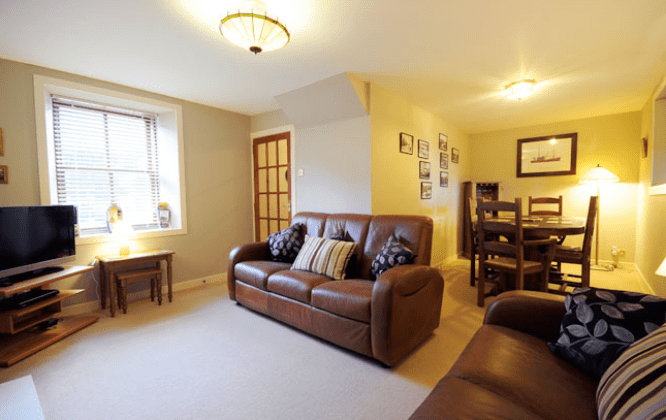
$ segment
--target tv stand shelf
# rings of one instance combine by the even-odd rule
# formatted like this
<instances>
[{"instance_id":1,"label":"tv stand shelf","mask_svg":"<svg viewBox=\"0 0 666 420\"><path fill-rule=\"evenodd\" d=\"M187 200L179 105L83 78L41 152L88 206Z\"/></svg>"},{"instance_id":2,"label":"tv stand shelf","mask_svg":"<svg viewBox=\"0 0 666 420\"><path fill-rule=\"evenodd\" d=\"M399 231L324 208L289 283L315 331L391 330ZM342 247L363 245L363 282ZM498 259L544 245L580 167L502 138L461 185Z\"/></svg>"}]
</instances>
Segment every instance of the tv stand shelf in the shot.
<instances>
[{"instance_id":1,"label":"tv stand shelf","mask_svg":"<svg viewBox=\"0 0 666 420\"><path fill-rule=\"evenodd\" d=\"M59 294L35 303L24 308L5 311L0 311L0 367L7 367L33 354L71 334L97 321L100 317L92 315L87 315L71 317L57 317L58 313L62 310L61 301L84 292L83 288L76 290L61 290ZM5 287L0 287L0 298L8 297L17 293L46 286L52 282L94 270L89 266L72 266L60 271L27 280ZM51 318L59 318L58 324L54 327L46 329L39 328L37 325Z\"/></svg>"}]
</instances>

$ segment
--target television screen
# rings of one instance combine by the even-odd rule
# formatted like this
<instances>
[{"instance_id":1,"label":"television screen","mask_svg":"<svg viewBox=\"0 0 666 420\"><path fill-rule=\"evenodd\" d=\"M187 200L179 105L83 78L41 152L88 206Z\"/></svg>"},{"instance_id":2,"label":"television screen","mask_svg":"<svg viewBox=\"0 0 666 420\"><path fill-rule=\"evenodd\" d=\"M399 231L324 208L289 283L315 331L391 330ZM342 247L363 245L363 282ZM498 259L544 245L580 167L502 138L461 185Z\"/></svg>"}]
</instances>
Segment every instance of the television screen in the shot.
<instances>
[{"instance_id":1,"label":"television screen","mask_svg":"<svg viewBox=\"0 0 666 420\"><path fill-rule=\"evenodd\" d=\"M33 269L32 265L39 264L39 269L46 262L67 258L75 255L75 231L76 215L74 206L54 205L56 206L34 206L0 207L0 277Z\"/></svg>"}]
</instances>

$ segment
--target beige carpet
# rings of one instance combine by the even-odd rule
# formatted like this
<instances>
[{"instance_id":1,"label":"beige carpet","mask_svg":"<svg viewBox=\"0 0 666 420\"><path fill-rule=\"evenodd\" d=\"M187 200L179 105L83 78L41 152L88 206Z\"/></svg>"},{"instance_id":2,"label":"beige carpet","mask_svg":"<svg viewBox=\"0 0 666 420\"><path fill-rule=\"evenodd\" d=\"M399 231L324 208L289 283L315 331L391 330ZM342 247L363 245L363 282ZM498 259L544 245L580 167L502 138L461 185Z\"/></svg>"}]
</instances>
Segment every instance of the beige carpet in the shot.
<instances>
[{"instance_id":1,"label":"beige carpet","mask_svg":"<svg viewBox=\"0 0 666 420\"><path fill-rule=\"evenodd\" d=\"M468 261L460 260L444 269L445 291L441 324L432 337L398 366L388 370L371 360L346 351L243 308L228 299L225 285L208 285L175 294L173 303L164 303L161 308L147 300L129 303L128 314L111 318L103 312L99 322L9 368L0 369L0 383L31 374L47 420L158 419L162 420L209 419L406 419L451 366L482 321L484 309L476 307L476 290L469 286ZM633 274L627 276L631 280L614 280L623 285L638 281ZM593 273L593 285L599 276L610 275Z\"/></svg>"}]
</instances>

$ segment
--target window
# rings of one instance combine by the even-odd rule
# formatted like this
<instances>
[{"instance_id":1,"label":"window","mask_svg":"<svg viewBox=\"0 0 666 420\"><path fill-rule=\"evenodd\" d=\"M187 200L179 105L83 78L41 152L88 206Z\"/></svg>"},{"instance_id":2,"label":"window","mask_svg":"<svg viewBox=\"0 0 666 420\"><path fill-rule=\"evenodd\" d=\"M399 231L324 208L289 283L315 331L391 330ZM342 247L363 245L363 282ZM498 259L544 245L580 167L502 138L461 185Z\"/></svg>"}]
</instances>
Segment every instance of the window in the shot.
<instances>
[{"instance_id":1,"label":"window","mask_svg":"<svg viewBox=\"0 0 666 420\"><path fill-rule=\"evenodd\" d=\"M139 236L152 236L185 232L184 182L183 171L181 110L179 106L145 98L35 75L35 91L42 204L73 204L77 206L80 237L85 238L105 237L109 232L106 221L106 211L115 202L123 210L123 219L130 223ZM167 203L171 216L170 225L161 228L158 218L158 203Z\"/></svg>"}]
</instances>

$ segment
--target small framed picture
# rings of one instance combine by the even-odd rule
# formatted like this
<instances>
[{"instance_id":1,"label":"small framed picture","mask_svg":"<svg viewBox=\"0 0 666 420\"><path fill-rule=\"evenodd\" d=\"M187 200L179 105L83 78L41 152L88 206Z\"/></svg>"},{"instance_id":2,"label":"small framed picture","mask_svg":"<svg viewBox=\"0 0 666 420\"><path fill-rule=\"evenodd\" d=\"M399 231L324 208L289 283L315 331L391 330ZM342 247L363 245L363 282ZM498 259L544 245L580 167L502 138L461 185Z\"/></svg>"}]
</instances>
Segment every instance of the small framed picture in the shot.
<instances>
[{"instance_id":1,"label":"small framed picture","mask_svg":"<svg viewBox=\"0 0 666 420\"><path fill-rule=\"evenodd\" d=\"M448 154L446 153L440 153L440 168L443 169L448 169Z\"/></svg>"},{"instance_id":2,"label":"small framed picture","mask_svg":"<svg viewBox=\"0 0 666 420\"><path fill-rule=\"evenodd\" d=\"M448 187L448 172L442 171L440 171L440 187Z\"/></svg>"},{"instance_id":3,"label":"small framed picture","mask_svg":"<svg viewBox=\"0 0 666 420\"><path fill-rule=\"evenodd\" d=\"M4 156L4 147L3 134L3 130L4 129L0 128L0 156Z\"/></svg>"},{"instance_id":4,"label":"small framed picture","mask_svg":"<svg viewBox=\"0 0 666 420\"><path fill-rule=\"evenodd\" d=\"M451 162L454 163L458 163L459 161L459 152L457 148L452 148L451 153Z\"/></svg>"},{"instance_id":5,"label":"small framed picture","mask_svg":"<svg viewBox=\"0 0 666 420\"><path fill-rule=\"evenodd\" d=\"M427 141L423 140L418 140L418 156L419 158L428 159L429 157L429 144Z\"/></svg>"},{"instance_id":6,"label":"small framed picture","mask_svg":"<svg viewBox=\"0 0 666 420\"><path fill-rule=\"evenodd\" d=\"M645 136L642 140L643 147L642 151L643 153L642 154L643 158L646 158L648 155L648 138L646 137ZM1 130L0 132L0 144L1 142ZM1 143L0 146L0 151L2 150L1 147ZM1 156L1 152L0 154Z\"/></svg>"},{"instance_id":7,"label":"small framed picture","mask_svg":"<svg viewBox=\"0 0 666 420\"><path fill-rule=\"evenodd\" d=\"M421 182L421 199L431 199L432 197L432 183L430 182Z\"/></svg>"},{"instance_id":8,"label":"small framed picture","mask_svg":"<svg viewBox=\"0 0 666 420\"><path fill-rule=\"evenodd\" d=\"M424 161L419 161L419 178L422 179L430 179L431 166L430 162Z\"/></svg>"},{"instance_id":9,"label":"small framed picture","mask_svg":"<svg viewBox=\"0 0 666 420\"><path fill-rule=\"evenodd\" d=\"M414 139L412 135L405 133L400 133L400 152L403 153L412 155L413 153L413 139Z\"/></svg>"},{"instance_id":10,"label":"small framed picture","mask_svg":"<svg viewBox=\"0 0 666 420\"><path fill-rule=\"evenodd\" d=\"M447 151L448 149L448 136L444 134L440 133L439 136L439 149L443 151Z\"/></svg>"},{"instance_id":11,"label":"small framed picture","mask_svg":"<svg viewBox=\"0 0 666 420\"><path fill-rule=\"evenodd\" d=\"M8 167L5 165L0 165L0 184L8 184Z\"/></svg>"}]
</instances>

